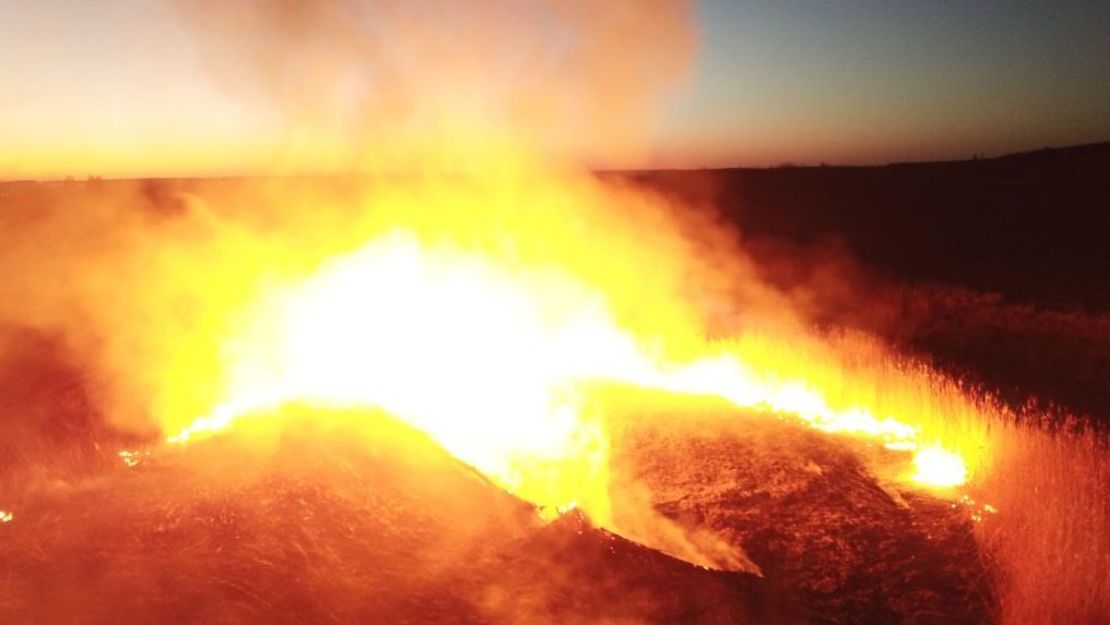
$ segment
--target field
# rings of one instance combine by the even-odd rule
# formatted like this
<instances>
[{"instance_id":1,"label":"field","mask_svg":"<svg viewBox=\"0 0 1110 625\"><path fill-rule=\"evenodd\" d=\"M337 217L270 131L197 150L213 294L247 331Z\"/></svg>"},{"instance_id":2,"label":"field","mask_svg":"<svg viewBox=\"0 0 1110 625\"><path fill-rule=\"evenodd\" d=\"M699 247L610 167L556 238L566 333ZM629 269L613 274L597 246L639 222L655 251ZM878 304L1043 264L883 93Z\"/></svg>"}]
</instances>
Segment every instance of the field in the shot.
<instances>
[{"instance_id":1,"label":"field","mask_svg":"<svg viewBox=\"0 0 1110 625\"><path fill-rule=\"evenodd\" d=\"M108 338L55 329L55 316L73 327L70 293L131 288L125 275L55 271L51 259L20 265L41 242L29 234L54 215L93 210L107 199L129 198L138 221L173 230L196 198L253 198L237 180L10 182L0 184L0 221L6 233L0 362L0 511L0 586L0 618L27 623L179 622L203 623L467 622L1092 623L1110 618L1110 305L1110 214L1110 144L972 161L865 168L787 166L765 170L606 172L598 177L700 211L694 226L730 227L760 279L796 311L817 344L777 355L786 370L827 351L851 357L825 388L833 396L872 398L876 405L925 407L916 421L929 435L970 460L971 480L960 490L919 490L893 478L907 458L864 439L821 432L779 415L644 389L603 388L596 395L607 410L612 460L606 474L619 536L594 526L588 512L537 510L445 452L435 441L382 413L295 406L277 409L281 429L246 426L183 448L159 446L158 434L102 413L103 379L80 357ZM348 202L357 192L357 180L295 179L274 183L323 204ZM123 237L75 228L62 239L110 265ZM222 280L200 269L188 277L219 291ZM187 300L174 317L207 319ZM60 286L47 298L29 295L47 281ZM130 324L155 323L140 310L126 312ZM180 241L203 236L183 227Z\"/></svg>"}]
</instances>

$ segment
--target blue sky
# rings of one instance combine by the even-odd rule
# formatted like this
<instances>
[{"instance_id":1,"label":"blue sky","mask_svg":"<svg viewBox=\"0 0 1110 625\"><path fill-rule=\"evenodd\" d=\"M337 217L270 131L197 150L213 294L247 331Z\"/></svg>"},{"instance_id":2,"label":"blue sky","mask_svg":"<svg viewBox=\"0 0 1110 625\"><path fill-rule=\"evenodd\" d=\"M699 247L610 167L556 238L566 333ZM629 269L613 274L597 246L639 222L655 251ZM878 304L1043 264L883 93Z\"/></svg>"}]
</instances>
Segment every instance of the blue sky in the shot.
<instances>
[{"instance_id":1,"label":"blue sky","mask_svg":"<svg viewBox=\"0 0 1110 625\"><path fill-rule=\"evenodd\" d=\"M857 162L964 157L974 152L994 154L1043 146L1110 140L1110 2L809 1L750 2L703 0L697 4L702 44L693 86L672 103L660 139L693 158L719 163L765 164L783 160Z\"/></svg>"}]
</instances>

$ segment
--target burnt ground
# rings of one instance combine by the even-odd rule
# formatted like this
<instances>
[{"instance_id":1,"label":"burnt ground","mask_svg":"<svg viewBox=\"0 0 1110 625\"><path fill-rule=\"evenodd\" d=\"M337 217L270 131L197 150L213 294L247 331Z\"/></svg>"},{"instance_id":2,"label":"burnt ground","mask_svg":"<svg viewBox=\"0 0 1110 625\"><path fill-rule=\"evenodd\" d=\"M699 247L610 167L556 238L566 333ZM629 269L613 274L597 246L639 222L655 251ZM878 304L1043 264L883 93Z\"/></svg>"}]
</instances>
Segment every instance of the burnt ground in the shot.
<instances>
[{"instance_id":1,"label":"burnt ground","mask_svg":"<svg viewBox=\"0 0 1110 625\"><path fill-rule=\"evenodd\" d=\"M81 480L33 481L20 488L8 481L3 489L17 515L0 529L0 615L6 623L534 623L538 622L645 623L796 623L802 620L781 592L755 575L704 570L595 528L575 512L545 524L531 507L492 486L416 432L381 415L358 414L359 427L312 425L319 412L311 411L262 449L243 438L225 437L155 454L132 468L117 466Z\"/></svg>"},{"instance_id":2,"label":"burnt ground","mask_svg":"<svg viewBox=\"0 0 1110 625\"><path fill-rule=\"evenodd\" d=\"M994 605L989 571L983 563L968 513L948 502L877 480L861 463L861 455L892 453L874 449L861 449L862 443L832 437L769 415L734 415L687 410L676 413L636 414L636 426L614 437L616 465L628 472L622 477L646 482L656 508L684 526L708 529L731 545L740 545L768 578L792 587L813 624L869 623L989 623Z\"/></svg>"},{"instance_id":3,"label":"burnt ground","mask_svg":"<svg viewBox=\"0 0 1110 625\"><path fill-rule=\"evenodd\" d=\"M884 487L861 466L854 444L763 415L733 420L727 432L712 415L639 415L616 449L617 463L651 487L656 508L686 527L704 529L745 550L764 576L697 567L598 529L574 511L547 525L530 506L494 487L410 428L376 413L326 414L305 408L274 438L235 434L176 448L162 448L130 469L120 463L87 472L83 478L6 481L4 492L17 517L0 527L0 615L8 622L63 623L348 623L359 622L482 623L588 622L683 623L988 623L991 598L967 516L944 502ZM707 418L704 436L689 437L691 419ZM684 436L667 427L682 420Z\"/></svg>"}]
</instances>

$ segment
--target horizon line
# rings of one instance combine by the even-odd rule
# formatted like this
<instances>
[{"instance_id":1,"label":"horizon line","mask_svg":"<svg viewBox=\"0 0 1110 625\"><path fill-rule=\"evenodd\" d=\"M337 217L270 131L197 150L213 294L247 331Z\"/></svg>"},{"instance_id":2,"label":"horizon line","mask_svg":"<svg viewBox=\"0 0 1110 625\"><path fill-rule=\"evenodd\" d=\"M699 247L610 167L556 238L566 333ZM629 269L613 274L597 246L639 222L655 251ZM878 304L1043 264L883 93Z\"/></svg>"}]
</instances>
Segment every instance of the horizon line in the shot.
<instances>
[{"instance_id":1,"label":"horizon line","mask_svg":"<svg viewBox=\"0 0 1110 625\"><path fill-rule=\"evenodd\" d=\"M971 157L959 159L954 158L930 160L907 160L868 164L834 163L821 162L813 163L787 161L772 165L667 166L631 168L596 168L584 167L582 171L597 174L626 174L664 172L733 171L738 170L761 171L793 169L861 169L921 165L937 165L994 161L1009 158L1055 151L1088 149L1099 147L1110 147L1110 138L1103 140L1066 145L1053 145L989 156L985 153L973 153ZM258 178L313 178L336 177L387 176L407 175L412 172L396 171L383 172L353 171L283 173L238 173L167 175L104 176L90 174L80 178L70 173L64 176L28 177L7 179L0 176L0 184L60 182L65 183L78 183L120 181L172 180L232 180ZM449 173L462 174L467 172L459 171Z\"/></svg>"}]
</instances>

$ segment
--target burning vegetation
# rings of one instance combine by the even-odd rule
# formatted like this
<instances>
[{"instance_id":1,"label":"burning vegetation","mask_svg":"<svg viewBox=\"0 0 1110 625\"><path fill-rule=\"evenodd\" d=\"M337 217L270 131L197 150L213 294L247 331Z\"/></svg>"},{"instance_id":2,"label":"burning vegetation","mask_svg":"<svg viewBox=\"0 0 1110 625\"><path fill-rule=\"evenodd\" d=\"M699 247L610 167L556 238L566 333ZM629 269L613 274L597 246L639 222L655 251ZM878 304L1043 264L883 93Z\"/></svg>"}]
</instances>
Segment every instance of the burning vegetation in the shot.
<instances>
[{"instance_id":1,"label":"burning vegetation","mask_svg":"<svg viewBox=\"0 0 1110 625\"><path fill-rule=\"evenodd\" d=\"M815 326L811 311L768 282L737 231L709 205L687 203L623 177L586 174L570 156L597 164L636 152L645 117L680 75L693 46L684 4L592 3L493 2L487 12L439 6L454 19L433 20L409 3L213 3L181 1L182 15L221 63L221 76L245 95L275 103L297 133L327 142L343 131L358 136L354 176L160 182L106 182L24 189L2 216L0 311L6 334L0 508L0 614L19 622L806 622L1020 622L1029 614L1086 618L1106 611L1107 462L1102 438L1042 433L1001 404L858 330ZM1057 547L1075 559L1093 589L1055 604L1030 597L1065 565L1046 556ZM559 49L537 48L533 36L539 28L559 30ZM314 146L297 142L289 163L312 162ZM481 45L459 49L460 32Z\"/></svg>"}]
</instances>

